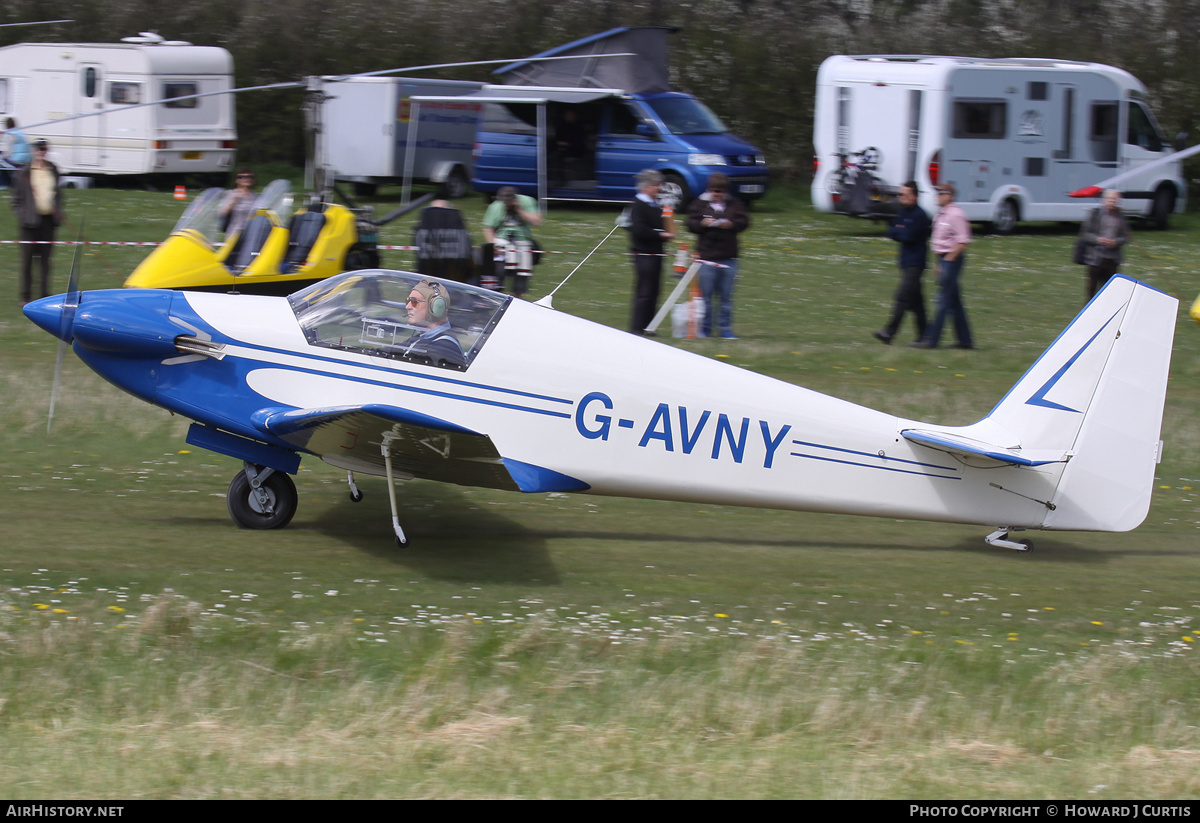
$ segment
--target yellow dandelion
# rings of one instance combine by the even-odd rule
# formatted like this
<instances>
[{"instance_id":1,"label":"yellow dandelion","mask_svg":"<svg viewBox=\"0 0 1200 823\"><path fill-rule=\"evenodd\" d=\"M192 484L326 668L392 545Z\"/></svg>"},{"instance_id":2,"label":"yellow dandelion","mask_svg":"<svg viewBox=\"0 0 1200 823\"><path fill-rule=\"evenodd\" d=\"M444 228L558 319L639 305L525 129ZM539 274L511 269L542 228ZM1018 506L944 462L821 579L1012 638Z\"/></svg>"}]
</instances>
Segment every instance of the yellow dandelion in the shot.
<instances>
[{"instance_id":1,"label":"yellow dandelion","mask_svg":"<svg viewBox=\"0 0 1200 823\"><path fill-rule=\"evenodd\" d=\"M1100 626L1104 625L1103 622L1099 621L1091 621L1091 624L1096 626Z\"/></svg>"},{"instance_id":2,"label":"yellow dandelion","mask_svg":"<svg viewBox=\"0 0 1200 823\"><path fill-rule=\"evenodd\" d=\"M56 608L51 611L56 614L69 614L69 611L61 608Z\"/></svg>"},{"instance_id":3,"label":"yellow dandelion","mask_svg":"<svg viewBox=\"0 0 1200 823\"><path fill-rule=\"evenodd\" d=\"M121 607L113 605L107 606L107 610L119 614L123 614L126 610Z\"/></svg>"},{"instance_id":4,"label":"yellow dandelion","mask_svg":"<svg viewBox=\"0 0 1200 823\"><path fill-rule=\"evenodd\" d=\"M714 616L718 618L728 618L728 615L723 613L715 613Z\"/></svg>"},{"instance_id":5,"label":"yellow dandelion","mask_svg":"<svg viewBox=\"0 0 1200 823\"><path fill-rule=\"evenodd\" d=\"M43 610L51 608L46 604L38 603L34 604L35 609Z\"/></svg>"}]
</instances>

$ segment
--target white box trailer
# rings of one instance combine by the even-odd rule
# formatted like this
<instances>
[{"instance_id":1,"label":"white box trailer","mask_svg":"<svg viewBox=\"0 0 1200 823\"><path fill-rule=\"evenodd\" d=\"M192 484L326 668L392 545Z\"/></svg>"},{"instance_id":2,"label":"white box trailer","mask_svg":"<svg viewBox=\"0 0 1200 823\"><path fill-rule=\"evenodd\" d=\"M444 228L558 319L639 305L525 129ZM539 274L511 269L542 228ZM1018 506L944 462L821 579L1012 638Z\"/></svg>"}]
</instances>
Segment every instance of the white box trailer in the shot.
<instances>
[{"instance_id":1,"label":"white box trailer","mask_svg":"<svg viewBox=\"0 0 1200 823\"><path fill-rule=\"evenodd\" d=\"M483 83L399 77L362 77L328 84L321 114L323 146L321 163L338 179L351 181L363 188L410 179L444 183L449 197L461 197L470 190L471 166L477 120L483 104L474 100L413 103L411 97L434 95L444 97L466 96L482 88ZM411 140L417 149L410 155L407 148Z\"/></svg>"},{"instance_id":2,"label":"white box trailer","mask_svg":"<svg viewBox=\"0 0 1200 823\"><path fill-rule=\"evenodd\" d=\"M171 101L191 95L232 89L233 60L229 52L222 48L158 42L147 37L130 39L150 42L94 43L24 43L0 48L0 118L14 117L30 142L43 137L50 143L50 158L64 174L103 175L135 175L161 173L200 173L225 175L233 164L236 147L235 102L232 94ZM136 105L162 100L160 105Z\"/></svg>"},{"instance_id":3,"label":"white box trailer","mask_svg":"<svg viewBox=\"0 0 1200 823\"><path fill-rule=\"evenodd\" d=\"M880 218L895 212L897 188L909 179L917 181L922 208L931 213L937 208L932 186L939 182L955 185L958 202L970 220L991 222L998 231L1010 231L1018 221L1080 221L1097 201L1069 197L1069 193L1156 160L1172 152L1146 102L1144 85L1126 71L1102 64L1033 58L991 59L943 56L839 55L825 59L818 72L814 128L815 174L811 190L817 210ZM1175 161L1131 179L1121 187L1128 213L1151 217L1164 229L1170 213L1184 209L1187 194L1181 163ZM871 182L869 198L848 190L854 179L865 173Z\"/></svg>"}]
</instances>

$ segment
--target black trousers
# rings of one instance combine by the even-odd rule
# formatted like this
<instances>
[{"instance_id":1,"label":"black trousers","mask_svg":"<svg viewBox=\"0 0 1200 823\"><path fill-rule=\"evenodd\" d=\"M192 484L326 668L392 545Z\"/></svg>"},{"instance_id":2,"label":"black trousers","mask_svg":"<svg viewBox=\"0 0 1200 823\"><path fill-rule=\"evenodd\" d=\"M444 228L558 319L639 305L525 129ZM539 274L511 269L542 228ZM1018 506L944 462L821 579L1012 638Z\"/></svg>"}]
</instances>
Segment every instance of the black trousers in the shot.
<instances>
[{"instance_id":1,"label":"black trousers","mask_svg":"<svg viewBox=\"0 0 1200 823\"><path fill-rule=\"evenodd\" d=\"M39 224L34 227L23 227L21 237L23 241L43 241L39 244L22 245L22 259L21 301L26 302L32 300L33 261L36 256L41 260L40 288L38 297L46 297L49 293L51 269L51 255L56 228L54 215L41 215Z\"/></svg>"},{"instance_id":2,"label":"black trousers","mask_svg":"<svg viewBox=\"0 0 1200 823\"><path fill-rule=\"evenodd\" d=\"M645 329L654 318L660 293L663 259L660 255L639 254L635 252L633 258L635 273L635 285L630 330L636 334L643 334Z\"/></svg>"},{"instance_id":3,"label":"black trousers","mask_svg":"<svg viewBox=\"0 0 1200 823\"><path fill-rule=\"evenodd\" d=\"M895 335L900 328L905 312L912 312L916 325L916 340L922 339L926 330L927 318L922 289L923 267L905 267L900 270L901 276L899 285L894 297L894 305L891 317L883 331L890 337Z\"/></svg>"},{"instance_id":4,"label":"black trousers","mask_svg":"<svg viewBox=\"0 0 1200 823\"><path fill-rule=\"evenodd\" d=\"M1087 266L1088 281L1087 286L1087 299L1091 299L1100 288L1104 286L1117 271L1119 265L1117 260L1105 258L1100 260L1097 264Z\"/></svg>"}]
</instances>

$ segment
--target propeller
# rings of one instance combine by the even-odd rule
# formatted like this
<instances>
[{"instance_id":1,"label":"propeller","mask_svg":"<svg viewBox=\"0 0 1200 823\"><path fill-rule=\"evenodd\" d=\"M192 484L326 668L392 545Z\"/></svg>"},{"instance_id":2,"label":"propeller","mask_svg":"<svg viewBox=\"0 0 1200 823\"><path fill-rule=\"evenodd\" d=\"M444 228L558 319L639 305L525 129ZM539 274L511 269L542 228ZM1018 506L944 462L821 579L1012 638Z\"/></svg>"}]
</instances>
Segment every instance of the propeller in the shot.
<instances>
[{"instance_id":1,"label":"propeller","mask_svg":"<svg viewBox=\"0 0 1200 823\"><path fill-rule=\"evenodd\" d=\"M80 256L82 247L83 221L81 220L69 278L68 290L63 300L61 312L59 342L56 359L55 371L52 386L47 426L47 435L49 435L54 415L57 394L66 350L73 338L72 331L75 315L81 300L79 281Z\"/></svg>"}]
</instances>

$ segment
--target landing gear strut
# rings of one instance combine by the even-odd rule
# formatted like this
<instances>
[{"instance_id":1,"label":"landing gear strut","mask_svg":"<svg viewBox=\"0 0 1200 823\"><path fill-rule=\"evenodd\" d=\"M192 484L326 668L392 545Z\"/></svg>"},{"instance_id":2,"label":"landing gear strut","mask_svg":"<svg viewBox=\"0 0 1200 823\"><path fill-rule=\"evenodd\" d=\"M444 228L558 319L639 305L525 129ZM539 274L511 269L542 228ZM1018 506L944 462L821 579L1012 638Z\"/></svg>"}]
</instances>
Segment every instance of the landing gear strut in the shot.
<instances>
[{"instance_id":1,"label":"landing gear strut","mask_svg":"<svg viewBox=\"0 0 1200 823\"><path fill-rule=\"evenodd\" d=\"M357 503L363 501L363 494L356 485L353 472L352 471L347 473L347 481L349 488L349 494L351 501Z\"/></svg>"},{"instance_id":2,"label":"landing gear strut","mask_svg":"<svg viewBox=\"0 0 1200 823\"><path fill-rule=\"evenodd\" d=\"M285 527L294 516L298 503L298 497L294 483L288 474L245 461L243 471L234 476L228 489L227 506L232 519L242 528L255 529L272 529Z\"/></svg>"},{"instance_id":3,"label":"landing gear strut","mask_svg":"<svg viewBox=\"0 0 1200 823\"><path fill-rule=\"evenodd\" d=\"M391 441L398 437L391 433L386 433L381 444L381 452L385 462L389 499L393 525L397 546L403 548L409 545L409 541L399 523L394 481L394 476L390 446Z\"/></svg>"},{"instance_id":4,"label":"landing gear strut","mask_svg":"<svg viewBox=\"0 0 1200 823\"><path fill-rule=\"evenodd\" d=\"M985 540L989 545L1021 552L1032 552L1034 547L1033 541L1026 539L1015 541L1007 539L1011 532L1021 531L1024 529L1016 528L1001 527L987 536Z\"/></svg>"}]
</instances>

